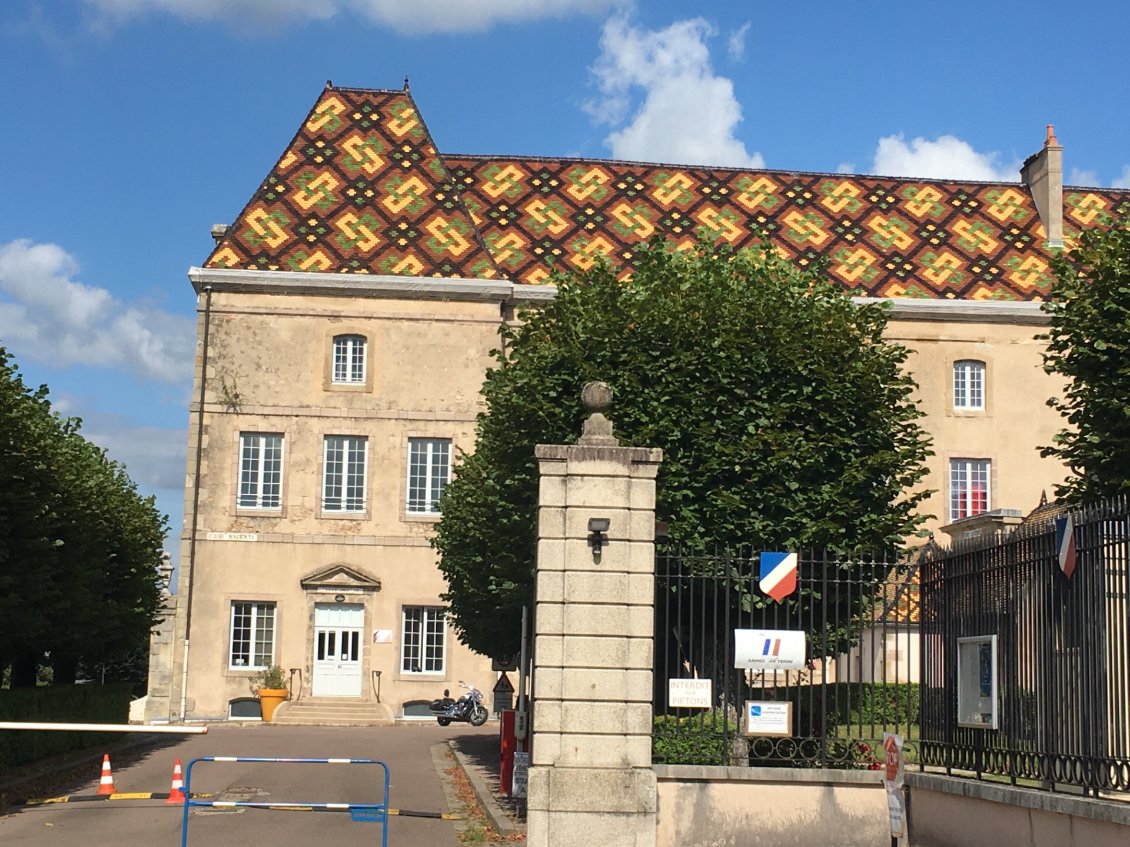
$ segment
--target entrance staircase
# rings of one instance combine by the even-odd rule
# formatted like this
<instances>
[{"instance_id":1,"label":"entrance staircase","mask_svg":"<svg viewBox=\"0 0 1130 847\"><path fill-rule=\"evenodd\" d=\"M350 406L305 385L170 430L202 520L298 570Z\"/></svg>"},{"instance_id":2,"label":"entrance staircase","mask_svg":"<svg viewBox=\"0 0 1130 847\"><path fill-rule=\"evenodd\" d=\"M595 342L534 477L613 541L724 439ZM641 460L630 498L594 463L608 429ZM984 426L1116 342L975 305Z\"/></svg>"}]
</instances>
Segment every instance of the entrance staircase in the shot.
<instances>
[{"instance_id":1,"label":"entrance staircase","mask_svg":"<svg viewBox=\"0 0 1130 847\"><path fill-rule=\"evenodd\" d=\"M324 697L306 697L297 701L289 701L280 706L275 714L273 723L283 725L371 726L386 726L395 724L392 710L388 705L356 698Z\"/></svg>"}]
</instances>

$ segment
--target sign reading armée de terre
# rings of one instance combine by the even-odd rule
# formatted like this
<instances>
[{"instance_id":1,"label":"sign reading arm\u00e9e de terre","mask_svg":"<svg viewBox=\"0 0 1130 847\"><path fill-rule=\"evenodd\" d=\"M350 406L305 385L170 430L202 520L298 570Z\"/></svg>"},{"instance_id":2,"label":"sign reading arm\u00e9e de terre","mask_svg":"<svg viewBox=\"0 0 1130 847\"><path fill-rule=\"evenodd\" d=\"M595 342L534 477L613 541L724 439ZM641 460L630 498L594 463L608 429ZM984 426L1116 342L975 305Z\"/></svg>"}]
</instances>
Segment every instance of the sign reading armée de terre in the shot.
<instances>
[{"instance_id":1,"label":"sign reading arm\u00e9e de terre","mask_svg":"<svg viewBox=\"0 0 1130 847\"><path fill-rule=\"evenodd\" d=\"M737 629L735 633L735 642L734 665L735 669L764 671L771 670L797 670L805 668L806 636L805 631L749 630Z\"/></svg>"}]
</instances>

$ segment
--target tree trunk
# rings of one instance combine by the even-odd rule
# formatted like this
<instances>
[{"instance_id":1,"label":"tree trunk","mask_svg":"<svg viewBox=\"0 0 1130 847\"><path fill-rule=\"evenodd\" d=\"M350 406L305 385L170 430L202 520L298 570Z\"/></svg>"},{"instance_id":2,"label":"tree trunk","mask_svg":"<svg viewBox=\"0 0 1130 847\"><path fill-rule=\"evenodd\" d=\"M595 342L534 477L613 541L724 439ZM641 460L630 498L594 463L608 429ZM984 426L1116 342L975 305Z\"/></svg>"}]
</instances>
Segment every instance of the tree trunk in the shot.
<instances>
[{"instance_id":1,"label":"tree trunk","mask_svg":"<svg viewBox=\"0 0 1130 847\"><path fill-rule=\"evenodd\" d=\"M73 685L76 680L79 661L77 656L53 656L53 685Z\"/></svg>"},{"instance_id":2,"label":"tree trunk","mask_svg":"<svg viewBox=\"0 0 1130 847\"><path fill-rule=\"evenodd\" d=\"M38 656L23 656L15 659L12 664L11 683L11 688L32 688L36 686L37 680Z\"/></svg>"}]
</instances>

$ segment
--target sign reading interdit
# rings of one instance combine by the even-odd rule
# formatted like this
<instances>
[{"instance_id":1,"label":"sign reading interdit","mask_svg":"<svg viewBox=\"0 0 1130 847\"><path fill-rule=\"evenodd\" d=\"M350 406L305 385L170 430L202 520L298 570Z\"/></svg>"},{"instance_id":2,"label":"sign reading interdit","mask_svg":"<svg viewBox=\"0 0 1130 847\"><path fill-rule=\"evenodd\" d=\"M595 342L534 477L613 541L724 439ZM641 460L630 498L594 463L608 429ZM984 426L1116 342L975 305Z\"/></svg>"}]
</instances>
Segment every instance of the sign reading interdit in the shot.
<instances>
[{"instance_id":1,"label":"sign reading interdit","mask_svg":"<svg viewBox=\"0 0 1130 847\"><path fill-rule=\"evenodd\" d=\"M675 708L709 708L712 704L712 679L673 679L668 679L668 706Z\"/></svg>"},{"instance_id":2,"label":"sign reading interdit","mask_svg":"<svg viewBox=\"0 0 1130 847\"><path fill-rule=\"evenodd\" d=\"M780 602L796 591L797 585L798 555L794 553L778 552L760 552L759 589L776 601Z\"/></svg>"},{"instance_id":3,"label":"sign reading interdit","mask_svg":"<svg viewBox=\"0 0 1130 847\"><path fill-rule=\"evenodd\" d=\"M734 667L738 669L751 670L798 670L805 667L806 635L804 631L759 630L740 630L735 630L735 654Z\"/></svg>"}]
</instances>

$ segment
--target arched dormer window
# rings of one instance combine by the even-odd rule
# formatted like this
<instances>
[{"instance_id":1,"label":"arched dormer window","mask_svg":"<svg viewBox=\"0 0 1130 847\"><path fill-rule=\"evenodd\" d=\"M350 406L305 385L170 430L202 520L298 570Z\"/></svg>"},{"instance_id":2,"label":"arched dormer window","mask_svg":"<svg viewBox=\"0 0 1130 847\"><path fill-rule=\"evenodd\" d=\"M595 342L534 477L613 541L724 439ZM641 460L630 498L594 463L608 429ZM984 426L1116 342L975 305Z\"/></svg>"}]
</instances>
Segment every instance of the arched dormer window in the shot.
<instances>
[{"instance_id":1,"label":"arched dormer window","mask_svg":"<svg viewBox=\"0 0 1130 847\"><path fill-rule=\"evenodd\" d=\"M953 406L956 410L979 411L985 409L985 362L978 360L959 360L954 363L953 370Z\"/></svg>"},{"instance_id":2,"label":"arched dormer window","mask_svg":"<svg viewBox=\"0 0 1130 847\"><path fill-rule=\"evenodd\" d=\"M366 338L359 335L340 335L333 338L332 384L364 384L366 379Z\"/></svg>"}]
</instances>

